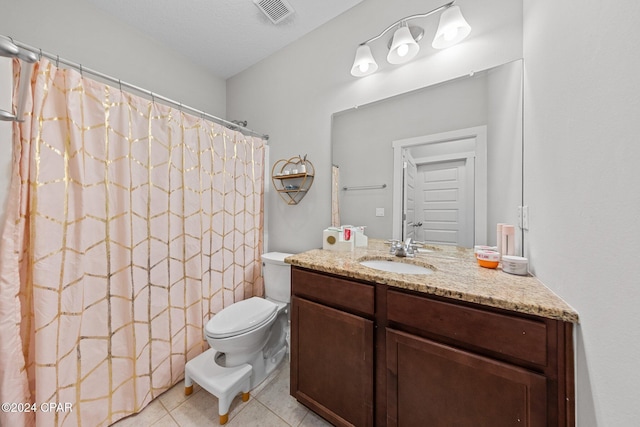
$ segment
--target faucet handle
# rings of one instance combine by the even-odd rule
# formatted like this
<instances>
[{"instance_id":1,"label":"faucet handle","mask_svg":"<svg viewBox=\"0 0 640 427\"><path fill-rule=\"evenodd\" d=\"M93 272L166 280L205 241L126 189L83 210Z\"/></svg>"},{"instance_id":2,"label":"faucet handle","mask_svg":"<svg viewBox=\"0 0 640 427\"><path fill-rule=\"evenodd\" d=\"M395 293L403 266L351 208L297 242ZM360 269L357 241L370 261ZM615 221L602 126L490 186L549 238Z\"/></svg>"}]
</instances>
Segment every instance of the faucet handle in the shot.
<instances>
[{"instance_id":1,"label":"faucet handle","mask_svg":"<svg viewBox=\"0 0 640 427\"><path fill-rule=\"evenodd\" d=\"M417 252L418 246L414 244L409 244L406 248L407 255L411 257L415 256L415 255Z\"/></svg>"}]
</instances>

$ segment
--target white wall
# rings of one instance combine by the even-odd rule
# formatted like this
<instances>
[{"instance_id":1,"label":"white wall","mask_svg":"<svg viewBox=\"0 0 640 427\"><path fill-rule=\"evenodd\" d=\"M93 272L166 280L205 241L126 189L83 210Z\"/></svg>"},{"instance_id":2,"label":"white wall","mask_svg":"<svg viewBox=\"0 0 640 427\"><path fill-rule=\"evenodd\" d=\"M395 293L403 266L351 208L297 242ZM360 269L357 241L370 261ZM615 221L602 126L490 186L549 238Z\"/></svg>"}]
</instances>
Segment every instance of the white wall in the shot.
<instances>
[{"instance_id":1,"label":"white wall","mask_svg":"<svg viewBox=\"0 0 640 427\"><path fill-rule=\"evenodd\" d=\"M564 0L525 0L524 17L525 92L525 202L530 207L530 230L526 237L527 253L537 277L579 311L581 321L577 331L577 413L579 427L638 426L640 418L640 193L640 58L638 51L640 36L640 3L630 0L619 2Z\"/></svg>"},{"instance_id":2,"label":"white wall","mask_svg":"<svg viewBox=\"0 0 640 427\"><path fill-rule=\"evenodd\" d=\"M168 49L134 29L116 20L90 3L82 0L20 0L3 2L0 17L0 34L12 37L19 41L111 76L220 117L226 117L226 82L188 60L178 52Z\"/></svg>"},{"instance_id":3,"label":"white wall","mask_svg":"<svg viewBox=\"0 0 640 427\"><path fill-rule=\"evenodd\" d=\"M330 225L331 115L336 112L463 75L522 57L522 3L514 0L487 0L483 1L461 0L457 2L473 29L466 41L448 50L434 51L429 44L437 24L437 16L425 22L428 30L418 58L403 66L389 66L384 58L386 39L372 47L381 67L376 74L358 80L349 74L355 50L359 43L377 34L395 20L411 14L425 12L443 4L438 0L406 0L398 3L385 0L366 0L303 38L227 81L227 115L248 120L250 127L270 134L271 161L306 153L316 168L316 179L309 193L299 205L287 206L273 191L267 198L266 207L269 211L268 229L271 250L298 252L321 246L321 230Z\"/></svg>"}]
</instances>

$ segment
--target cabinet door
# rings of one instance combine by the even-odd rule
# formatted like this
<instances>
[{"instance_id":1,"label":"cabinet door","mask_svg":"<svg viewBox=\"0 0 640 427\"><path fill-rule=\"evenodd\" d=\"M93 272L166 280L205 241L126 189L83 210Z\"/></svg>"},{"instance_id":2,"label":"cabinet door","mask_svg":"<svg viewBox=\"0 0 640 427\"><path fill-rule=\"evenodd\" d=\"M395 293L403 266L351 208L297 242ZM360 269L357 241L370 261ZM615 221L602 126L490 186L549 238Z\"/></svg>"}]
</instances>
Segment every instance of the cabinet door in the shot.
<instances>
[{"instance_id":1,"label":"cabinet door","mask_svg":"<svg viewBox=\"0 0 640 427\"><path fill-rule=\"evenodd\" d=\"M515 426L546 427L546 379L542 376L518 367L473 354L412 335L393 330L387 329L386 337L387 347L387 400L388 405L387 426L417 426L444 427L457 426L490 427Z\"/></svg>"},{"instance_id":2,"label":"cabinet door","mask_svg":"<svg viewBox=\"0 0 640 427\"><path fill-rule=\"evenodd\" d=\"M373 321L344 312L294 296L292 300L291 357L291 395L336 425L373 426L373 380L374 376L373 351Z\"/></svg>"}]
</instances>

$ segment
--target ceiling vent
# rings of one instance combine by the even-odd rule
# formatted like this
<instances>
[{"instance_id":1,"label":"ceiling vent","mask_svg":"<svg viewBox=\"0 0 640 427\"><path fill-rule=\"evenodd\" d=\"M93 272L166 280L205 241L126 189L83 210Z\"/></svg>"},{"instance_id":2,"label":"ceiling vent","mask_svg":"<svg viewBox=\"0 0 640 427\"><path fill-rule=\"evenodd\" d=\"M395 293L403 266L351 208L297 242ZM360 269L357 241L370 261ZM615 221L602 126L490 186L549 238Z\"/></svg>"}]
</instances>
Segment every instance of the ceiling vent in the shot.
<instances>
[{"instance_id":1,"label":"ceiling vent","mask_svg":"<svg viewBox=\"0 0 640 427\"><path fill-rule=\"evenodd\" d=\"M275 24L277 24L295 12L292 7L286 0L253 0L254 4Z\"/></svg>"}]
</instances>

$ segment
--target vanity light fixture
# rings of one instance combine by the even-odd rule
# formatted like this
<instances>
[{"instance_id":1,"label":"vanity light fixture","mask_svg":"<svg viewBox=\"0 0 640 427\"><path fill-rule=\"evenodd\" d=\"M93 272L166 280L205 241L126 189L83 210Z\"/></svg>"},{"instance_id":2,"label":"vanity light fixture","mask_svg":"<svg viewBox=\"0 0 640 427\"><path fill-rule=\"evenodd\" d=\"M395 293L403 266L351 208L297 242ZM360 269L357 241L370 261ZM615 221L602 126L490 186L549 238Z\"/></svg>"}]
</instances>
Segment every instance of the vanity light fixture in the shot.
<instances>
[{"instance_id":1,"label":"vanity light fixture","mask_svg":"<svg viewBox=\"0 0 640 427\"><path fill-rule=\"evenodd\" d=\"M418 18L423 18L442 11L438 27L432 46L437 49L442 49L450 47L460 42L469 35L471 28L462 15L459 7L454 5L455 0L425 13L411 15L393 23L378 35L360 44L357 49L354 62L350 73L357 78L369 75L377 71L378 66L371 52L369 44L383 36L391 30L395 29L393 36L388 45L389 49L387 61L392 64L403 64L414 58L418 53L420 48L418 42L422 39L424 32L423 28L407 25L408 21Z\"/></svg>"}]
</instances>

